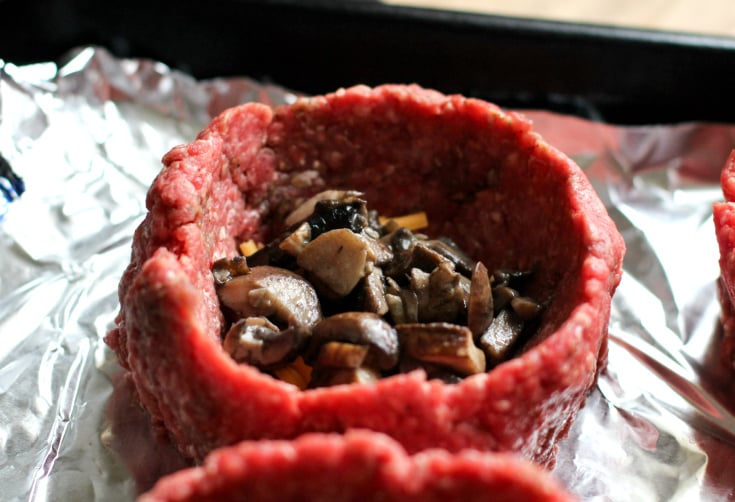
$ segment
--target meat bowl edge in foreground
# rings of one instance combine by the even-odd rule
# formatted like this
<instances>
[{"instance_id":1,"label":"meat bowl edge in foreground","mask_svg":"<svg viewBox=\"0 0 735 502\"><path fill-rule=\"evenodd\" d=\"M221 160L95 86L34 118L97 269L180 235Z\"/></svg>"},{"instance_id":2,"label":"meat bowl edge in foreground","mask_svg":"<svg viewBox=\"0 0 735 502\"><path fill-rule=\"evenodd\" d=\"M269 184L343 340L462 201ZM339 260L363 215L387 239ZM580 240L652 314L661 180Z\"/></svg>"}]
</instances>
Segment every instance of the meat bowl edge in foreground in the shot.
<instances>
[{"instance_id":1,"label":"meat bowl edge in foreground","mask_svg":"<svg viewBox=\"0 0 735 502\"><path fill-rule=\"evenodd\" d=\"M581 169L535 133L526 119L479 100L444 95L415 86L387 85L372 89L360 86L273 109L260 104L247 104L224 111L192 143L175 148L164 157L164 167L147 194L148 215L135 233L131 261L119 285L121 311L107 340L135 385L141 404L185 456L201 461L212 449L250 439L294 438L305 433L366 429L390 435L410 453L438 447L453 452L468 449L514 452L547 468L554 464L557 442L564 437L606 360L610 301L621 276L624 242ZM212 277L211 265L219 258L237 255L239 243L251 239L265 243L281 227L283 202L312 195L326 188L359 190L372 207L389 216L425 211L430 222L425 234L448 236L490 269L535 270L528 294L546 304L538 330L515 358L454 384L428 379L422 370L391 376L372 384L357 384L302 390L234 360L222 348L223 317Z\"/></svg>"}]
</instances>

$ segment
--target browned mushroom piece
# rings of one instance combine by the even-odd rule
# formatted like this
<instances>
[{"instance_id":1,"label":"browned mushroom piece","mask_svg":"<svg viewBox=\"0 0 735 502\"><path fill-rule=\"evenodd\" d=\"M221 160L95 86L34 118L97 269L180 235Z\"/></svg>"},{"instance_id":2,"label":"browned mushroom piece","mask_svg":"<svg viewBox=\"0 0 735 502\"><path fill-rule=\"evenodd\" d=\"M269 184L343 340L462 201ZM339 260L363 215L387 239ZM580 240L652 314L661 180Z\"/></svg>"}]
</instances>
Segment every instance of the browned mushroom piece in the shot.
<instances>
[{"instance_id":1,"label":"browned mushroom piece","mask_svg":"<svg viewBox=\"0 0 735 502\"><path fill-rule=\"evenodd\" d=\"M320 235L306 245L297 258L298 265L304 269L316 288L322 293L330 297L343 297L350 293L358 283L370 270L372 263L369 259L369 249L364 238L345 228L341 228L328 231Z\"/></svg>"},{"instance_id":2,"label":"browned mushroom piece","mask_svg":"<svg viewBox=\"0 0 735 502\"><path fill-rule=\"evenodd\" d=\"M463 380L464 376L459 374L448 367L426 362L419 361L405 356L400 359L398 370L399 373L407 373L421 368L426 374L427 378L438 380L448 384L456 384Z\"/></svg>"},{"instance_id":3,"label":"browned mushroom piece","mask_svg":"<svg viewBox=\"0 0 735 502\"><path fill-rule=\"evenodd\" d=\"M412 257L411 264L412 268L417 268L429 273L436 268L444 264L450 264L453 270L454 266L452 262L441 254L435 251L429 246L428 241L419 240L412 248Z\"/></svg>"},{"instance_id":4,"label":"browned mushroom piece","mask_svg":"<svg viewBox=\"0 0 735 502\"><path fill-rule=\"evenodd\" d=\"M519 295L518 291L506 285L498 285L492 289L493 295L494 310L496 315L511 304L511 301Z\"/></svg>"},{"instance_id":5,"label":"browned mushroom piece","mask_svg":"<svg viewBox=\"0 0 735 502\"><path fill-rule=\"evenodd\" d=\"M538 316L543 309L543 306L531 298L526 296L516 296L511 300L510 305L514 312L519 316L522 321L526 322L531 321L538 317Z\"/></svg>"},{"instance_id":6,"label":"browned mushroom piece","mask_svg":"<svg viewBox=\"0 0 735 502\"><path fill-rule=\"evenodd\" d=\"M367 246L369 259L378 266L383 266L393 261L394 255L390 247L380 240L378 237L371 228L366 228L361 234Z\"/></svg>"},{"instance_id":7,"label":"browned mushroom piece","mask_svg":"<svg viewBox=\"0 0 735 502\"><path fill-rule=\"evenodd\" d=\"M477 340L485 332L492 322L494 314L493 299L491 284L487 269L483 263L478 261L474 267L472 273L469 298L467 309L467 323L468 327Z\"/></svg>"},{"instance_id":8,"label":"browned mushroom piece","mask_svg":"<svg viewBox=\"0 0 735 502\"><path fill-rule=\"evenodd\" d=\"M265 317L257 316L242 319L232 325L225 337L223 347L236 361L246 363L266 370L285 363L295 358L302 350L309 333L300 327L293 327L282 331Z\"/></svg>"},{"instance_id":9,"label":"browned mushroom piece","mask_svg":"<svg viewBox=\"0 0 735 502\"><path fill-rule=\"evenodd\" d=\"M314 362L314 367L343 368L358 368L363 366L369 350L369 346L350 343L332 341L334 342L328 342L322 345Z\"/></svg>"},{"instance_id":10,"label":"browned mushroom piece","mask_svg":"<svg viewBox=\"0 0 735 502\"><path fill-rule=\"evenodd\" d=\"M326 190L299 204L291 213L285 205L276 212L286 216L286 230L251 256L219 260L212 266L218 293L227 316L247 317L233 324L225 339L225 348L238 360L278 373L298 355L312 367L309 387L374 381L384 375L422 367L429 378L452 382L481 371L510 357L528 323L537 320L543 307L533 299L522 295L533 272L526 270L499 269L490 274L484 264L472 260L454 241L443 237L434 239L406 228L393 218L382 224L377 212L369 211L360 191Z\"/></svg>"},{"instance_id":11,"label":"browned mushroom piece","mask_svg":"<svg viewBox=\"0 0 735 502\"><path fill-rule=\"evenodd\" d=\"M386 276L397 277L404 275L411 267L411 263L413 259L413 248L417 241L416 236L409 230L403 227L399 227L389 232L380 239L382 243L386 244L392 251L393 255L393 260L384 267L384 272Z\"/></svg>"},{"instance_id":12,"label":"browned mushroom piece","mask_svg":"<svg viewBox=\"0 0 735 502\"><path fill-rule=\"evenodd\" d=\"M402 287L393 279L389 277L386 280L387 287L386 288L385 299L388 306L392 321L395 324L413 323L418 322L418 298L415 291Z\"/></svg>"},{"instance_id":13,"label":"browned mushroom piece","mask_svg":"<svg viewBox=\"0 0 735 502\"><path fill-rule=\"evenodd\" d=\"M406 310L402 300L398 293L386 292L385 297L386 303L388 307L392 322L396 325L409 322L407 316Z\"/></svg>"},{"instance_id":14,"label":"browned mushroom piece","mask_svg":"<svg viewBox=\"0 0 735 502\"><path fill-rule=\"evenodd\" d=\"M381 374L377 371L369 367L361 367L357 368L316 368L312 373L311 379L309 387L314 388L338 385L361 384L373 383L377 381L381 378Z\"/></svg>"},{"instance_id":15,"label":"browned mushroom piece","mask_svg":"<svg viewBox=\"0 0 735 502\"><path fill-rule=\"evenodd\" d=\"M286 218L284 222L285 226L289 227L307 219L313 214L317 203L324 201L336 201L349 202L358 199L362 196L362 192L347 190L326 190L316 194L296 207Z\"/></svg>"},{"instance_id":16,"label":"browned mushroom piece","mask_svg":"<svg viewBox=\"0 0 735 502\"><path fill-rule=\"evenodd\" d=\"M496 364L506 359L521 335L523 328L523 322L514 311L507 309L503 309L497 315L486 331L480 338L479 344L492 364Z\"/></svg>"},{"instance_id":17,"label":"browned mushroom piece","mask_svg":"<svg viewBox=\"0 0 735 502\"><path fill-rule=\"evenodd\" d=\"M322 317L319 300L315 290L302 276L285 269L269 266L251 267L249 273L235 277L217 288L217 292L221 303L240 317L263 316L280 325L311 327L317 323Z\"/></svg>"},{"instance_id":18,"label":"browned mushroom piece","mask_svg":"<svg viewBox=\"0 0 735 502\"><path fill-rule=\"evenodd\" d=\"M217 285L220 285L226 283L234 277L248 273L250 269L247 260L244 256L235 256L231 258L222 258L218 260L213 264L212 269L213 276Z\"/></svg>"},{"instance_id":19,"label":"browned mushroom piece","mask_svg":"<svg viewBox=\"0 0 735 502\"><path fill-rule=\"evenodd\" d=\"M460 274L456 273L453 265L446 260L428 274L416 268L412 269L410 278L411 288L416 294L418 302L418 322L454 322L460 314L465 314L468 297L468 291L463 287Z\"/></svg>"},{"instance_id":20,"label":"browned mushroom piece","mask_svg":"<svg viewBox=\"0 0 735 502\"><path fill-rule=\"evenodd\" d=\"M315 204L313 214L306 220L312 228L312 236L313 238L326 231L342 228L348 229L355 233L360 233L365 229L368 223L368 217L366 201L358 197L350 197L340 200L333 200L329 199L319 201Z\"/></svg>"},{"instance_id":21,"label":"browned mushroom piece","mask_svg":"<svg viewBox=\"0 0 735 502\"><path fill-rule=\"evenodd\" d=\"M311 239L311 226L306 222L304 222L281 241L278 246L281 250L297 258Z\"/></svg>"},{"instance_id":22,"label":"browned mushroom piece","mask_svg":"<svg viewBox=\"0 0 735 502\"><path fill-rule=\"evenodd\" d=\"M457 271L469 277L472 273L474 269L475 263L454 241L447 237L441 237L434 239L429 239L425 241L424 245L435 252L450 260L454 265Z\"/></svg>"},{"instance_id":23,"label":"browned mushroom piece","mask_svg":"<svg viewBox=\"0 0 735 502\"><path fill-rule=\"evenodd\" d=\"M369 349L363 365L385 371L392 369L397 365L399 354L398 336L396 330L386 321L376 314L364 312L343 312L323 319L313 328L310 342L304 358L307 363L312 364L316 358L322 345L331 342L342 342L368 346Z\"/></svg>"},{"instance_id":24,"label":"browned mushroom piece","mask_svg":"<svg viewBox=\"0 0 735 502\"><path fill-rule=\"evenodd\" d=\"M384 283L384 276L381 268L375 267L364 279L362 299L362 310L380 315L384 315L389 312L389 307L385 297L386 293Z\"/></svg>"},{"instance_id":25,"label":"browned mushroom piece","mask_svg":"<svg viewBox=\"0 0 735 502\"><path fill-rule=\"evenodd\" d=\"M486 368L485 353L475 345L472 333L467 327L448 323L414 323L396 326L401 344L402 349L406 355L417 360L436 364L450 368L463 375L469 375L484 372Z\"/></svg>"}]
</instances>

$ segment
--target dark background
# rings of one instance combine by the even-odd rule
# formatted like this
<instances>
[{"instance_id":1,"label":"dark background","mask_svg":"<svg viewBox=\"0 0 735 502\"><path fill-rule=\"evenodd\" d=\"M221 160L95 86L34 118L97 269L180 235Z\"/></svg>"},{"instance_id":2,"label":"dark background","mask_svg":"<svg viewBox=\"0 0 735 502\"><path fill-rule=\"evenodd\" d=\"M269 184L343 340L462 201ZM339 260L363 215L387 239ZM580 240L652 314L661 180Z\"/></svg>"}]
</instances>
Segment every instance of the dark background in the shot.
<instances>
[{"instance_id":1,"label":"dark background","mask_svg":"<svg viewBox=\"0 0 735 502\"><path fill-rule=\"evenodd\" d=\"M374 2L311 0L240 0L180 1L130 0L125 3L83 0L0 0L0 58L16 64L52 60L63 62L64 54L74 47L91 44L104 46L117 56L153 58L202 78L239 75L276 83L304 93L322 93L359 83L414 82L446 92L480 97L508 107L544 108L620 124L667 123L695 120L731 122L735 120L735 39L677 34L389 6Z\"/></svg>"}]
</instances>

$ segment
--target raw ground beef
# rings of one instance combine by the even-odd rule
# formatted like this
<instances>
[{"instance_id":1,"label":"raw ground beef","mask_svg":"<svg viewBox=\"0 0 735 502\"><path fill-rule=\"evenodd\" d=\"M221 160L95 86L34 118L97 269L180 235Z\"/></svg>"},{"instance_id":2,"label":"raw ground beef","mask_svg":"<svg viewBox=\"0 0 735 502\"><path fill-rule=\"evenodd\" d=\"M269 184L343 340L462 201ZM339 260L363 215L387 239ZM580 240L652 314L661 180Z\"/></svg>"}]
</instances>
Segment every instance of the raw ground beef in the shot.
<instances>
[{"instance_id":1,"label":"raw ground beef","mask_svg":"<svg viewBox=\"0 0 735 502\"><path fill-rule=\"evenodd\" d=\"M730 155L721 173L721 181L725 202L717 203L713 206L715 230L720 252L720 262L721 276L717 286L722 309L721 316L723 335L720 354L722 363L735 371L735 229L735 150Z\"/></svg>"},{"instance_id":2,"label":"raw ground beef","mask_svg":"<svg viewBox=\"0 0 735 502\"><path fill-rule=\"evenodd\" d=\"M383 432L399 442L410 454L433 447L455 452L469 448L517 453L546 467L553 465L558 440L563 438L607 358L607 334L611 297L620 279L624 242L581 169L534 133L526 119L479 100L444 95L415 86L386 85L373 89L361 86L274 109L258 104L245 104L221 113L192 143L175 148L164 157L164 167L146 198L149 213L135 235L131 263L119 286L121 309L115 329L106 337L136 387L142 405L185 455L201 461L213 449L249 439L294 438L309 432L343 432L356 428ZM427 234L448 236L489 268L535 269L527 294L547 303L539 331L518 357L454 385L428 379L422 370L383 379L377 383L301 390L233 360L221 347L223 320L209 269L216 259L237 254L237 244L248 239L266 241L277 232L290 200L328 188L362 190L369 205L387 216L425 210L430 223Z\"/></svg>"},{"instance_id":3,"label":"raw ground beef","mask_svg":"<svg viewBox=\"0 0 735 502\"><path fill-rule=\"evenodd\" d=\"M152 490L141 497L138 502L246 501L251 502L328 501L357 502L379 501L384 502L459 502L485 500L515 502L562 502L576 500L540 468L511 454L489 454L472 450L451 454L443 450L426 450L410 457L399 444L384 435L365 431L351 431L344 435L328 434L307 434L293 441L278 440L248 441L212 452L202 466L180 471L161 480Z\"/></svg>"}]
</instances>

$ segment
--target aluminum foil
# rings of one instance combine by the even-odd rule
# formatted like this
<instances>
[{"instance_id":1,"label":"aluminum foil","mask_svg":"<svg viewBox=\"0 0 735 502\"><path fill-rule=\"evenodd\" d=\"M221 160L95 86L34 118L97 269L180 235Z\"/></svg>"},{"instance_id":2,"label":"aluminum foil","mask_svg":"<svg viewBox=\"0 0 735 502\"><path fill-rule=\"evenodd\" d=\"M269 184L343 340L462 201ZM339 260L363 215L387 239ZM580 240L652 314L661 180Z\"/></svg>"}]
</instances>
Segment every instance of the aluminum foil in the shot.
<instances>
[{"instance_id":1,"label":"aluminum foil","mask_svg":"<svg viewBox=\"0 0 735 502\"><path fill-rule=\"evenodd\" d=\"M4 500L85 500L130 501L159 476L182 466L174 453L157 443L141 412L130 404L118 365L102 340L118 309L117 283L129 259L132 233L144 216L144 194L160 167L160 157L173 146L190 141L212 116L225 108L244 101L293 102L294 93L245 78L198 81L154 61L116 59L103 49L86 46L73 52L64 62L20 66L0 62L0 152L25 182L26 192L9 204L0 226L0 484ZM712 203L722 199L718 175L729 151L735 147L735 125L698 123L641 127L619 127L541 111L525 111L538 131L583 166L628 243L624 276L612 305L609 364L561 448L553 474L584 501L735 500L735 384L735 377L717 364L718 314L716 291L719 258L712 220Z\"/></svg>"}]
</instances>

